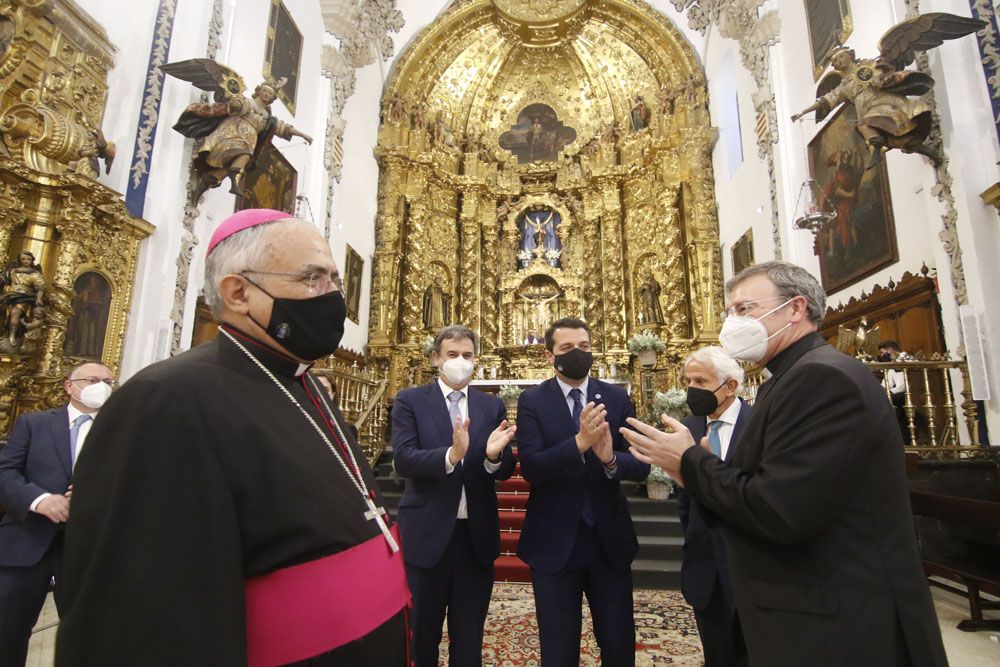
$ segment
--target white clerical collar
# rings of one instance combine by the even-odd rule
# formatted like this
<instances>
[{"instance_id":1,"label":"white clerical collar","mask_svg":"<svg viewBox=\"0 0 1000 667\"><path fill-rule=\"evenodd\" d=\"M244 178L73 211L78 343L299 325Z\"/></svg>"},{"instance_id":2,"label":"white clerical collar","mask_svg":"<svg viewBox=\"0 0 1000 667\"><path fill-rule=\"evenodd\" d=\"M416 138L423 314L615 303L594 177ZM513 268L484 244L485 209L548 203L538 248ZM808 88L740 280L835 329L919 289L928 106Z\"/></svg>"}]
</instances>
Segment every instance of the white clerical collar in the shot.
<instances>
[{"instance_id":1,"label":"white clerical collar","mask_svg":"<svg viewBox=\"0 0 1000 667\"><path fill-rule=\"evenodd\" d=\"M311 363L299 363L294 375L297 378L301 377L305 373L314 365Z\"/></svg>"},{"instance_id":2,"label":"white clerical collar","mask_svg":"<svg viewBox=\"0 0 1000 667\"><path fill-rule=\"evenodd\" d=\"M730 406L716 419L707 418L707 422L716 421L721 421L727 424L735 425L741 408L741 401L737 396Z\"/></svg>"},{"instance_id":3,"label":"white clerical collar","mask_svg":"<svg viewBox=\"0 0 1000 667\"><path fill-rule=\"evenodd\" d=\"M464 386L461 390L456 390L449 386L439 377L437 381L439 386L439 387L447 401L450 394L455 391L459 391L465 399L468 399L468 385Z\"/></svg>"},{"instance_id":4,"label":"white clerical collar","mask_svg":"<svg viewBox=\"0 0 1000 667\"><path fill-rule=\"evenodd\" d=\"M578 387L574 387L566 383L556 375L556 379L564 396L568 399L570 391L575 388L579 389L585 399L588 395L587 393L589 382L589 376L584 379L582 384Z\"/></svg>"}]
</instances>

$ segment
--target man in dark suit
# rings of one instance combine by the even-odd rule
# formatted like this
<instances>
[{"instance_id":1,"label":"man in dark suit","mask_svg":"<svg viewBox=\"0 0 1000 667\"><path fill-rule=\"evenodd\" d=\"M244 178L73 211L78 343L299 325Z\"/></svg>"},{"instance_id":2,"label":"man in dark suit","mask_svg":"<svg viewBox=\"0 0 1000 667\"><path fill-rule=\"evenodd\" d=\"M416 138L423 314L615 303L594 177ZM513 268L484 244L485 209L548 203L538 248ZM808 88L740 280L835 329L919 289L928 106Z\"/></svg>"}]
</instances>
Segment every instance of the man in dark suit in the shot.
<instances>
[{"instance_id":1,"label":"man in dark suit","mask_svg":"<svg viewBox=\"0 0 1000 667\"><path fill-rule=\"evenodd\" d=\"M438 333L430 359L439 369L438 381L399 392L392 411L392 443L395 470L406 482L398 513L408 582L413 598L414 655L417 667L437 667L443 621L447 615L449 635L449 665L460 667L481 665L483 632L494 581L494 562L499 554L499 525L495 481L509 479L516 463L509 447L516 428L507 424L504 403L496 397L469 387L479 342L477 334L463 326L447 326Z\"/></svg>"},{"instance_id":2,"label":"man in dark suit","mask_svg":"<svg viewBox=\"0 0 1000 667\"><path fill-rule=\"evenodd\" d=\"M619 666L635 665L635 634L630 564L639 548L626 500L619 486L622 479L641 481L649 474L649 466L635 460L618 430L636 410L623 389L588 376L593 361L589 329L584 321L566 317L553 323L545 334L546 358L555 368L556 376L524 392L519 398L517 420L519 457L523 475L532 486L519 545L519 556L530 566L544 667L579 666L581 633L582 595L587 596L603 664Z\"/></svg>"},{"instance_id":3,"label":"man in dark suit","mask_svg":"<svg viewBox=\"0 0 1000 667\"><path fill-rule=\"evenodd\" d=\"M764 364L772 375L761 388L730 464L695 445L690 431L672 418L664 421L676 431L668 435L639 422L632 423L641 432L625 435L639 457L658 463L724 523L731 578L741 627L752 665L947 665L940 631L918 553L905 475L903 443L892 410L881 386L862 363L835 350L816 332L825 312L825 293L814 277L802 268L785 262L768 262L745 269L727 284L727 317L719 337L726 352L736 359Z\"/></svg>"},{"instance_id":4,"label":"man in dark suit","mask_svg":"<svg viewBox=\"0 0 1000 667\"><path fill-rule=\"evenodd\" d=\"M72 470L100 407L110 394L114 380L111 370L99 363L85 363L72 370L64 384L70 403L58 408L22 415L15 423L6 445L0 452L0 504L8 510L0 525L0 667L24 665L31 632L45 599L51 580L55 580L55 599L58 609L61 602L59 582L61 573L63 529L70 515Z\"/></svg>"},{"instance_id":5,"label":"man in dark suit","mask_svg":"<svg viewBox=\"0 0 1000 667\"><path fill-rule=\"evenodd\" d=\"M717 527L718 519L701 503L682 490L678 494L679 514L685 537L681 577L681 588L685 599L694 609L703 648L706 667L729 667L740 664L742 638L738 636L735 623L735 608L723 535ZM700 442L723 461L731 461L736 444L750 415L751 407L737 396L745 376L742 367L719 347L705 347L694 352L685 359L683 377L687 384L687 404L693 414L682 421L696 442Z\"/></svg>"}]
</instances>

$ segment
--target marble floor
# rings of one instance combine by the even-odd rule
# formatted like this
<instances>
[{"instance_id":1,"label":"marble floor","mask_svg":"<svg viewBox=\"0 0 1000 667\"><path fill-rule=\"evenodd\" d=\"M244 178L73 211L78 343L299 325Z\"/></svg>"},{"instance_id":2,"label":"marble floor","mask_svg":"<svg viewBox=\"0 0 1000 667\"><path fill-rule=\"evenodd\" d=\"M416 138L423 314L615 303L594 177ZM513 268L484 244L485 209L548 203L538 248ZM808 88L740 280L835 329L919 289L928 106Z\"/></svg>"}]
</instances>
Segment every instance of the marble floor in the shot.
<instances>
[{"instance_id":1,"label":"marble floor","mask_svg":"<svg viewBox=\"0 0 1000 667\"><path fill-rule=\"evenodd\" d=\"M954 667L994 667L1000 663L1000 632L980 632L968 633L957 630L956 624L968 616L968 605L965 598L933 586L932 592L950 664ZM55 638L58 620L54 604L50 596L41 614L30 644L27 667L50 667L53 663ZM699 659L692 662L688 659L681 661L669 660L675 664L700 664ZM645 596L657 596L658 592L642 591ZM497 597L494 601L498 607L504 603L503 599ZM530 600L530 588L524 586L524 593ZM993 617L998 616L997 612L987 612Z\"/></svg>"}]
</instances>

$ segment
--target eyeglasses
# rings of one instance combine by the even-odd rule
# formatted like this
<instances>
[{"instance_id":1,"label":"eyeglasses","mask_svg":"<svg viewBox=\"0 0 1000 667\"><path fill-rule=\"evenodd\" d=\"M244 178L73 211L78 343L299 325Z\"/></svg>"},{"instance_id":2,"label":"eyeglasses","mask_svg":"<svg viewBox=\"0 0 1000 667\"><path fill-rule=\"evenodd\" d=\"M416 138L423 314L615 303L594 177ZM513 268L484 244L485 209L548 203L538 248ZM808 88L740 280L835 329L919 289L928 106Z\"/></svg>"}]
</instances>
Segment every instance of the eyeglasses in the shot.
<instances>
[{"instance_id":1,"label":"eyeglasses","mask_svg":"<svg viewBox=\"0 0 1000 667\"><path fill-rule=\"evenodd\" d=\"M117 386L117 382L114 380L109 378L88 377L84 378L69 378L69 381L74 383L81 382L86 383L86 385L93 385L102 382L113 388Z\"/></svg>"},{"instance_id":2,"label":"eyeglasses","mask_svg":"<svg viewBox=\"0 0 1000 667\"><path fill-rule=\"evenodd\" d=\"M310 292L322 291L324 292L329 291L330 287L334 286L338 291L342 291L342 280L338 273L331 275L325 272L317 270L312 271L302 274L275 272L255 270L245 270L241 273L249 273L263 275L283 276L305 285Z\"/></svg>"},{"instance_id":3,"label":"eyeglasses","mask_svg":"<svg viewBox=\"0 0 1000 667\"><path fill-rule=\"evenodd\" d=\"M786 298L782 296L739 302L722 311L719 318L723 320L728 316L738 316L743 317L754 311L756 304L783 299Z\"/></svg>"}]
</instances>

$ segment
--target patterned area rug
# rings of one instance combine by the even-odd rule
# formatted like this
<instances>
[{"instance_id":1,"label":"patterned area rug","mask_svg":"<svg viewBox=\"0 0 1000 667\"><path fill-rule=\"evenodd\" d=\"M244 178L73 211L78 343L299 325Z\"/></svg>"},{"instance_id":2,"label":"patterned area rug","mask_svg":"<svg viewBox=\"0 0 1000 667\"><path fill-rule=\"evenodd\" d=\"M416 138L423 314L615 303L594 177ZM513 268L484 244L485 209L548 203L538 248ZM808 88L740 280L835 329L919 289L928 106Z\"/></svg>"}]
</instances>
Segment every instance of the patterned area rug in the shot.
<instances>
[{"instance_id":1,"label":"patterned area rug","mask_svg":"<svg viewBox=\"0 0 1000 667\"><path fill-rule=\"evenodd\" d=\"M634 594L637 646L636 665L669 665L700 666L703 662L701 646L693 613L678 591L637 590ZM508 583L497 583L494 588L484 637L483 664L490 667L538 667L540 663L539 641L534 610L534 603L530 584ZM600 665L600 652L594 637L588 607L584 602L580 665L589 667ZM441 646L441 665L447 665L447 632Z\"/></svg>"}]
</instances>

